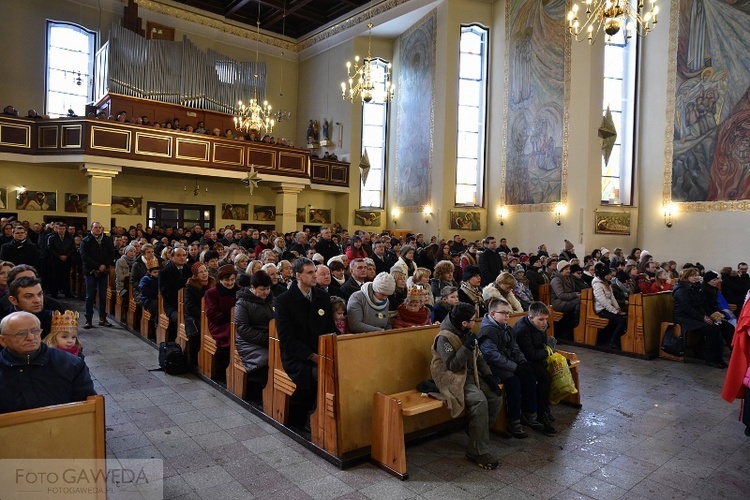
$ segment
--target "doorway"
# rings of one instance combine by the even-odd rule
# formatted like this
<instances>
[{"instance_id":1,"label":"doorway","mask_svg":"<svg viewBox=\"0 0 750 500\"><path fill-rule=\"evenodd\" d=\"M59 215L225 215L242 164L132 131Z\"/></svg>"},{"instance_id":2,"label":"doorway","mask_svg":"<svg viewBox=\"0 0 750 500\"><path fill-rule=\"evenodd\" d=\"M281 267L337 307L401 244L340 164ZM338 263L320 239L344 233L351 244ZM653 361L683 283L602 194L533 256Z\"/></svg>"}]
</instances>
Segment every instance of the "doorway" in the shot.
<instances>
[{"instance_id":1,"label":"doorway","mask_svg":"<svg viewBox=\"0 0 750 500\"><path fill-rule=\"evenodd\" d=\"M147 202L147 223L149 227L153 227L158 224L161 228L170 227L175 228L191 228L197 224L206 230L214 225L215 206L211 205L177 204L173 203L151 202Z\"/></svg>"}]
</instances>

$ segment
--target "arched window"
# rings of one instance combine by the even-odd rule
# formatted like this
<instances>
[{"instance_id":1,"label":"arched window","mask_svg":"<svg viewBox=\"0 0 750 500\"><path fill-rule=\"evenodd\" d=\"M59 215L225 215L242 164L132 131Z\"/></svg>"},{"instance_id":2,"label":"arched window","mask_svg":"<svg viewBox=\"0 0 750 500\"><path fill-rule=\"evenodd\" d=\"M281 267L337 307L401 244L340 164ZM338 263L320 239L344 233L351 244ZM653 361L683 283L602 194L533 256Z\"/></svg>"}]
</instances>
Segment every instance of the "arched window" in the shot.
<instances>
[{"instance_id":1,"label":"arched window","mask_svg":"<svg viewBox=\"0 0 750 500\"><path fill-rule=\"evenodd\" d=\"M455 205L460 206L483 206L483 186L485 171L486 129L487 69L488 29L475 25L461 26L459 64L456 178Z\"/></svg>"},{"instance_id":2,"label":"arched window","mask_svg":"<svg viewBox=\"0 0 750 500\"><path fill-rule=\"evenodd\" d=\"M67 116L71 109L77 116L85 116L85 107L93 98L93 64L96 47L96 33L73 23L57 21L47 21L46 101L45 106L46 113L53 117Z\"/></svg>"},{"instance_id":3,"label":"arched window","mask_svg":"<svg viewBox=\"0 0 750 500\"><path fill-rule=\"evenodd\" d=\"M363 104L363 113L361 137L363 151L367 151L370 167L366 182L360 184L360 208L383 208L384 198L384 187L386 160L387 120L388 104L385 98L388 83L386 77L386 70L389 62L379 58L372 58L371 67L375 89L372 100Z\"/></svg>"}]
</instances>

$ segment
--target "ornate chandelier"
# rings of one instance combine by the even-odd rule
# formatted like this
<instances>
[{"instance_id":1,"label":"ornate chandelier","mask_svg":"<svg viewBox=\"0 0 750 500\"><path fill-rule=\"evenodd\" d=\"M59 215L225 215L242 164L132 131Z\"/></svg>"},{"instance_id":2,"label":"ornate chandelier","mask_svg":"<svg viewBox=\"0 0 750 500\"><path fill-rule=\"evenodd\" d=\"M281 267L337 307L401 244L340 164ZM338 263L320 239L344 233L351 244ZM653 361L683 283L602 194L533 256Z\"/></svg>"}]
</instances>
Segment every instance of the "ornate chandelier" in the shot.
<instances>
[{"instance_id":1,"label":"ornate chandelier","mask_svg":"<svg viewBox=\"0 0 750 500\"><path fill-rule=\"evenodd\" d=\"M247 133L254 132L260 135L272 133L275 122L272 117L271 106L266 100L261 106L257 97L258 80L259 76L257 72L253 75L255 79L254 92L254 96L246 105L241 101L238 102L238 108L234 118L235 129ZM257 29L256 34L256 71L257 71L258 59L259 30L260 26L260 2L258 8L258 18L256 22Z\"/></svg>"},{"instance_id":2,"label":"ornate chandelier","mask_svg":"<svg viewBox=\"0 0 750 500\"><path fill-rule=\"evenodd\" d=\"M656 0L650 0L651 5L649 10L644 10L644 0L637 0L637 4L626 0L584 0L586 19L581 25L578 16L579 6L575 2L567 15L568 23L568 30L579 42L587 39L590 45L594 43L595 38L602 29L609 40L623 28L625 29L625 40L630 39L635 34L643 38L656 27L659 8L656 4Z\"/></svg>"},{"instance_id":3,"label":"ornate chandelier","mask_svg":"<svg viewBox=\"0 0 750 500\"><path fill-rule=\"evenodd\" d=\"M359 64L360 59L359 56L355 56L353 67L349 61L346 62L348 85L344 82L341 83L342 97L343 100L349 99L352 103L358 96L361 100L362 104L370 102L374 97L379 101L390 102L393 97L395 89L394 85L390 83L390 75L391 65L389 62L384 70L384 74L385 90L378 95L378 91L375 85L378 79L374 73L376 71L373 62L376 59L371 56L371 34L373 26L372 19L372 11L370 5L370 20L368 23L368 48L367 57Z\"/></svg>"}]
</instances>

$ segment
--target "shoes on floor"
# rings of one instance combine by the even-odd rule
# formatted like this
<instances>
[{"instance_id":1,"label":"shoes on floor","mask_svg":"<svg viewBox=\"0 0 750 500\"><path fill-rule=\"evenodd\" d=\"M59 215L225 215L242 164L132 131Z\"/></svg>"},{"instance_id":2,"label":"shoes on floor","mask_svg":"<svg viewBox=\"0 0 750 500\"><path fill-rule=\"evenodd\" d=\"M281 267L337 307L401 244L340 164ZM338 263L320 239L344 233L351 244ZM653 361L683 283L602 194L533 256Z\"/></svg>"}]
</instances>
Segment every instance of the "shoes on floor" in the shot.
<instances>
[{"instance_id":1,"label":"shoes on floor","mask_svg":"<svg viewBox=\"0 0 750 500\"><path fill-rule=\"evenodd\" d=\"M520 439L524 439L528 437L528 435L523 429L520 420L509 421L508 427L508 431L513 438Z\"/></svg>"},{"instance_id":2,"label":"shoes on floor","mask_svg":"<svg viewBox=\"0 0 750 500\"><path fill-rule=\"evenodd\" d=\"M483 469L492 470L496 469L499 465L499 461L491 455L487 453L480 455L475 455L469 452L467 452L465 456L470 461L474 463Z\"/></svg>"},{"instance_id":3,"label":"shoes on floor","mask_svg":"<svg viewBox=\"0 0 750 500\"><path fill-rule=\"evenodd\" d=\"M109 327L114 326L105 319L103 319L99 321L98 325L101 327Z\"/></svg>"}]
</instances>

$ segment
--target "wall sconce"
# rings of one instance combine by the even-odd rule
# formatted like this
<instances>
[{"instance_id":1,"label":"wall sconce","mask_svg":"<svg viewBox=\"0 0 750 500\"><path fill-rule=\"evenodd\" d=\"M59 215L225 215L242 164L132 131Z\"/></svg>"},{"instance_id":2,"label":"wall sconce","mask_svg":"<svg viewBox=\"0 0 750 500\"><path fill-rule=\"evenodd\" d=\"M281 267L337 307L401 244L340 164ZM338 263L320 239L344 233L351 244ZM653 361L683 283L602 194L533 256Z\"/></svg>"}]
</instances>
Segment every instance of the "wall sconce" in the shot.
<instances>
[{"instance_id":1,"label":"wall sconce","mask_svg":"<svg viewBox=\"0 0 750 500\"><path fill-rule=\"evenodd\" d=\"M425 218L425 223L429 223L429 218L433 216L434 215L430 204L424 206L423 210L423 214Z\"/></svg>"},{"instance_id":2,"label":"wall sconce","mask_svg":"<svg viewBox=\"0 0 750 500\"><path fill-rule=\"evenodd\" d=\"M195 182L195 186L193 189L193 194L194 196L198 196L200 192L200 189L197 178ZM184 191L187 192L188 190L187 185L184 186ZM208 190L208 187L205 187L205 191L207 194Z\"/></svg>"},{"instance_id":3,"label":"wall sconce","mask_svg":"<svg viewBox=\"0 0 750 500\"><path fill-rule=\"evenodd\" d=\"M506 206L502 206L497 209L497 215L499 222L500 226L504 226L504 218L507 218L508 214L508 209Z\"/></svg>"},{"instance_id":4,"label":"wall sconce","mask_svg":"<svg viewBox=\"0 0 750 500\"><path fill-rule=\"evenodd\" d=\"M561 224L561 218L564 213L565 213L566 209L566 208L565 204L561 203L557 203L554 207L554 213L555 221L556 225L560 226Z\"/></svg>"},{"instance_id":5,"label":"wall sconce","mask_svg":"<svg viewBox=\"0 0 750 500\"><path fill-rule=\"evenodd\" d=\"M392 211L392 218L394 225L397 225L399 216L400 216L400 210L397 208L393 208Z\"/></svg>"},{"instance_id":6,"label":"wall sconce","mask_svg":"<svg viewBox=\"0 0 750 500\"><path fill-rule=\"evenodd\" d=\"M667 228L671 228L673 224L672 220L672 216L677 212L677 208L675 204L670 202L663 205L663 210L664 222Z\"/></svg>"}]
</instances>

